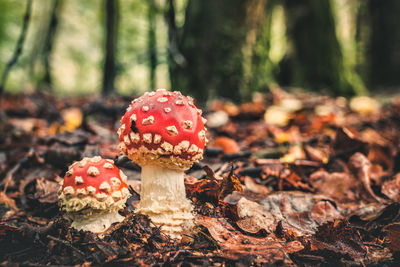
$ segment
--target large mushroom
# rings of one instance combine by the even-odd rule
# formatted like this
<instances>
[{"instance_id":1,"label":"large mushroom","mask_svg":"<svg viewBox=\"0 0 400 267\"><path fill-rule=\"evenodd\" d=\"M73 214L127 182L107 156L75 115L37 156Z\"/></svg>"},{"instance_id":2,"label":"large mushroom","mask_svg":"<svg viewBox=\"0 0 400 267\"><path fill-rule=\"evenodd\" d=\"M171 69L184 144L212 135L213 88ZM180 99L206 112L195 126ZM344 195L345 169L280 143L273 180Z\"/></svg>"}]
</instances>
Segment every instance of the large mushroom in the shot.
<instances>
[{"instance_id":1,"label":"large mushroom","mask_svg":"<svg viewBox=\"0 0 400 267\"><path fill-rule=\"evenodd\" d=\"M201 115L201 110L197 109L192 98L184 96L179 92L171 92L164 89L160 89L154 92L146 93L142 96L132 101L121 121L121 126L118 131L121 151L128 157L142 167L141 179L142 181L140 202L136 212L149 216L153 223L161 227L162 231L168 234L173 238L181 238L181 234L193 227L193 207L191 201L186 198L184 182L184 171L191 167L195 161L202 159L203 151L206 141L206 130L204 126L205 120Z\"/></svg>"},{"instance_id":2,"label":"large mushroom","mask_svg":"<svg viewBox=\"0 0 400 267\"><path fill-rule=\"evenodd\" d=\"M85 158L80 161L74 163L70 166L61 184L62 186L58 192L61 209L65 210L68 218L72 220L71 226L78 230L90 231L96 233L101 233L108 229L111 224L116 222L120 222L125 218L117 212L124 208L127 199L130 195L126 182L126 175L114 165L113 161L108 159L104 159L99 156L91 158Z\"/></svg>"}]
</instances>

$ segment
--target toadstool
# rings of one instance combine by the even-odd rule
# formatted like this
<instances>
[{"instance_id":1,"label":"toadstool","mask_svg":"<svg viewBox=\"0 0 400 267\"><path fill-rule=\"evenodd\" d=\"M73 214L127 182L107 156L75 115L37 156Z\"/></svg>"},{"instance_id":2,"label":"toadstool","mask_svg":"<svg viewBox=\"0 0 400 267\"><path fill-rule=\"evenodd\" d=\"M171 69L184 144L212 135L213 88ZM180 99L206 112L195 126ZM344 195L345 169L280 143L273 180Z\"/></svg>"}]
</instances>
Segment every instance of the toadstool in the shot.
<instances>
[{"instance_id":1,"label":"toadstool","mask_svg":"<svg viewBox=\"0 0 400 267\"><path fill-rule=\"evenodd\" d=\"M184 171L190 168L194 162L202 159L203 151L207 141L206 130L204 126L205 120L201 115L201 110L196 108L191 97L184 96L179 92L171 92L164 89L159 89L154 92L146 93L132 102L121 120L121 126L118 131L119 137L119 147L126 156L142 167L141 178L142 182L139 207L135 212L148 215L155 225L161 226L161 230L173 238L180 238L182 233L193 227L193 204L186 197L184 182Z\"/></svg>"},{"instance_id":2,"label":"toadstool","mask_svg":"<svg viewBox=\"0 0 400 267\"><path fill-rule=\"evenodd\" d=\"M126 182L127 176L115 166L113 161L108 159L104 159L99 156L91 158L85 158L80 161L73 163L69 168L61 184L62 186L58 192L61 209L65 210L68 218L72 220L72 227L78 230L90 231L96 233L101 233L108 229L111 224L116 222L120 222L125 218L117 212L125 207L126 201L130 195Z\"/></svg>"}]
</instances>

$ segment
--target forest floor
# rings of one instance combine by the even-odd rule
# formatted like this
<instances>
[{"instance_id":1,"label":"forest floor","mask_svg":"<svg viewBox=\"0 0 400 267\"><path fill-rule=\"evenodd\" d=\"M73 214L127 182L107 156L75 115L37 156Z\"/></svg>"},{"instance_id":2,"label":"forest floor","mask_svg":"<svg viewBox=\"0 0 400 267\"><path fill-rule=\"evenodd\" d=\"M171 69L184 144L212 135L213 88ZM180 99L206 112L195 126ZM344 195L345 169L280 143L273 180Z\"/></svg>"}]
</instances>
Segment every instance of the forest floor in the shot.
<instances>
[{"instance_id":1,"label":"forest floor","mask_svg":"<svg viewBox=\"0 0 400 267\"><path fill-rule=\"evenodd\" d=\"M350 102L342 98L305 94L290 94L276 89L272 94L255 96L253 102L240 105L222 101L212 101L205 112L210 142L203 159L186 172L186 189L195 206L197 227L193 235L185 237L182 242L171 240L152 225L147 217L133 212L139 200L140 182L140 167L120 155L116 131L130 99L120 97L61 99L49 95L33 94L4 95L1 101L0 136L0 264L33 266L50 265L104 264L111 265L153 264L238 265L263 264L292 265L394 265L400 261L400 100L395 98L380 106L371 97ZM57 203L57 190L68 166L75 160L96 155L113 159L129 178L131 197L122 213L127 216L123 222L112 226L101 238L94 234L69 228L70 223L64 219Z\"/></svg>"}]
</instances>

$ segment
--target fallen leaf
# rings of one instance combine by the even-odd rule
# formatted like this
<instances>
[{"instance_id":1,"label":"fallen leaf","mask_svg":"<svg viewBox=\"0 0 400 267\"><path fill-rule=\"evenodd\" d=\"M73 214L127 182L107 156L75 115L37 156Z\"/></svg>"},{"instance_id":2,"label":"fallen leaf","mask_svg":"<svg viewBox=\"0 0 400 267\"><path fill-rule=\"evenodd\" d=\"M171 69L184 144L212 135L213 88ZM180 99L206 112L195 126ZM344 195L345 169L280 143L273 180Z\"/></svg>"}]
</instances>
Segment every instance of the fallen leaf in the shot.
<instances>
[{"instance_id":1,"label":"fallen leaf","mask_svg":"<svg viewBox=\"0 0 400 267\"><path fill-rule=\"evenodd\" d=\"M231 154L240 152L240 149L237 143L234 139L227 137L217 137L215 140L215 144L213 144L217 147L222 148L225 154Z\"/></svg>"}]
</instances>

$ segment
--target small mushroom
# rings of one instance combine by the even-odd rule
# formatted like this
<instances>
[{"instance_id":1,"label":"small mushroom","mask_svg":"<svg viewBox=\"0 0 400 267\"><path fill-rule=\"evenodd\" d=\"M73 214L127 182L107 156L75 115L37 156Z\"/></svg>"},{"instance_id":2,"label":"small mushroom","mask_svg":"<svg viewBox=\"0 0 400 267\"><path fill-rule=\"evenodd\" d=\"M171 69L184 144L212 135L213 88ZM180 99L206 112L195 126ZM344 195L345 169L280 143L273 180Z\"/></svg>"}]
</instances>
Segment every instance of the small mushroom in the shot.
<instances>
[{"instance_id":1,"label":"small mushroom","mask_svg":"<svg viewBox=\"0 0 400 267\"><path fill-rule=\"evenodd\" d=\"M117 212L125 207L126 201L130 195L126 182L126 176L113 163L113 161L96 156L92 158L85 158L71 165L65 176L60 189L58 192L61 209L65 211L68 218L72 220L71 226L78 230L90 231L96 233L101 233L108 229L112 223L123 221L124 217Z\"/></svg>"},{"instance_id":2,"label":"small mushroom","mask_svg":"<svg viewBox=\"0 0 400 267\"><path fill-rule=\"evenodd\" d=\"M207 140L205 135L206 131L200 110L195 107L191 98L185 97L179 92L169 92L162 88L154 92L146 94L133 101L121 121L121 125L126 125L118 130L119 136L120 148L125 155L142 167L141 179L142 179L141 199L136 212L149 216L153 223L161 227L162 231L177 239L181 238L182 233L192 228L194 224L193 220L194 216L192 203L186 196L184 181L184 171L190 168L194 162L202 159L203 151ZM128 142L124 139L133 137L137 137ZM132 125L131 116L136 118ZM143 111L144 106L149 108Z\"/></svg>"}]
</instances>

